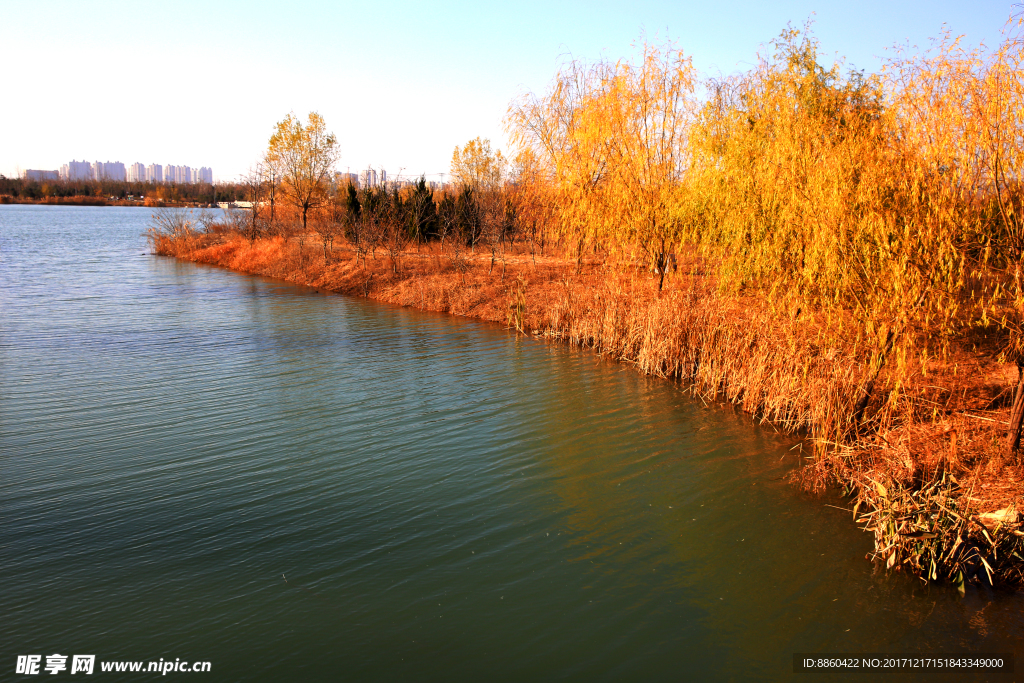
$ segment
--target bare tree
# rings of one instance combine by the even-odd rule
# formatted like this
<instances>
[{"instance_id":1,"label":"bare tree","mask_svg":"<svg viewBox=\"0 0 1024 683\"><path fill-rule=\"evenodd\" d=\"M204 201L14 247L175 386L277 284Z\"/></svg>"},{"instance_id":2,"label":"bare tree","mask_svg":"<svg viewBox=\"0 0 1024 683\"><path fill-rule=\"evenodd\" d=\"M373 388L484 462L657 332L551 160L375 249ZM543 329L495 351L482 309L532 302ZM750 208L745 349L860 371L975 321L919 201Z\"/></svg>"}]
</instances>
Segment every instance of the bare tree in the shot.
<instances>
[{"instance_id":1,"label":"bare tree","mask_svg":"<svg viewBox=\"0 0 1024 683\"><path fill-rule=\"evenodd\" d=\"M488 273L492 272L496 261L500 260L502 264L502 281L504 278L506 262L505 256L506 210L504 198L499 191L493 190L480 193L478 197L478 202L480 209L481 235L482 241L487 247L490 253L490 265Z\"/></svg>"},{"instance_id":2,"label":"bare tree","mask_svg":"<svg viewBox=\"0 0 1024 683\"><path fill-rule=\"evenodd\" d=\"M202 235L197 218L190 210L163 208L152 214L147 236L153 247L159 253L162 246L174 245L178 248L184 245L190 252L198 246L198 241Z\"/></svg>"},{"instance_id":3,"label":"bare tree","mask_svg":"<svg viewBox=\"0 0 1024 683\"><path fill-rule=\"evenodd\" d=\"M439 213L440 225L440 245L441 251L451 264L454 270L460 274L463 284L465 284L465 275L468 268L468 263L466 241L463 231L463 225L466 220L462 209L463 205L456 201L450 196L446 196L442 202Z\"/></svg>"},{"instance_id":4,"label":"bare tree","mask_svg":"<svg viewBox=\"0 0 1024 683\"><path fill-rule=\"evenodd\" d=\"M331 212L317 212L311 221L313 229L320 241L323 249L324 263L326 266L330 260L330 252L333 251L333 244L335 239L341 232L339 224L334 221Z\"/></svg>"},{"instance_id":5,"label":"bare tree","mask_svg":"<svg viewBox=\"0 0 1024 683\"><path fill-rule=\"evenodd\" d=\"M376 211L381 221L383 244L390 257L393 273L398 274L401 268L401 259L411 239L409 228L403 220L401 202L397 189L392 193L383 192L384 196L383 201L378 204Z\"/></svg>"},{"instance_id":6,"label":"bare tree","mask_svg":"<svg viewBox=\"0 0 1024 683\"><path fill-rule=\"evenodd\" d=\"M258 167L262 172L263 176L264 194L269 207L269 224L275 223L275 206L280 183L280 176L273 162L270 151L264 153Z\"/></svg>"},{"instance_id":7,"label":"bare tree","mask_svg":"<svg viewBox=\"0 0 1024 683\"><path fill-rule=\"evenodd\" d=\"M180 209L162 208L152 214L150 226L150 233L166 236L176 240L192 238L197 232L198 221L189 211Z\"/></svg>"},{"instance_id":8,"label":"bare tree","mask_svg":"<svg viewBox=\"0 0 1024 683\"><path fill-rule=\"evenodd\" d=\"M365 268L367 254L375 260L375 249L383 242L384 224L382 217L376 209L372 201L366 201L351 223L351 227L357 254L357 259L361 257ZM368 192L364 199L373 200L373 195Z\"/></svg>"},{"instance_id":9,"label":"bare tree","mask_svg":"<svg viewBox=\"0 0 1024 683\"><path fill-rule=\"evenodd\" d=\"M257 163L241 180L251 206L248 212L233 211L229 219L236 229L252 244L264 233L262 216L264 200L264 195L267 189L267 170L263 163Z\"/></svg>"}]
</instances>

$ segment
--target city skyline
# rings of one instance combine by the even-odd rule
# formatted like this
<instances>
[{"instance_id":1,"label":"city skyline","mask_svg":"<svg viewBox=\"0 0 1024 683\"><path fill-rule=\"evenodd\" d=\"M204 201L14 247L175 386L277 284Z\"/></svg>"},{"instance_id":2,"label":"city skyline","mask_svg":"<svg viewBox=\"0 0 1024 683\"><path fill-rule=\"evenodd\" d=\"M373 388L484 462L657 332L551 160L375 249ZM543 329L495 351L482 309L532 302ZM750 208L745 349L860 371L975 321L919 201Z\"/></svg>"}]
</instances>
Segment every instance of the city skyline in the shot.
<instances>
[{"instance_id":1,"label":"city skyline","mask_svg":"<svg viewBox=\"0 0 1024 683\"><path fill-rule=\"evenodd\" d=\"M93 162L72 160L56 170L42 169L26 169L22 175L29 181L62 180L107 180L127 182L176 183L196 183L203 182L213 184L214 180L212 168L204 166L200 167L191 167L186 165L158 164L145 165L140 162L133 163L128 166L119 161Z\"/></svg>"},{"instance_id":2,"label":"city skyline","mask_svg":"<svg viewBox=\"0 0 1024 683\"><path fill-rule=\"evenodd\" d=\"M93 162L73 160L56 169L23 169L15 176L38 182L64 180L95 180L102 179L131 182L178 183L203 182L214 184L212 168L154 164L147 165L137 162L127 165L119 161ZM357 173L335 170L333 174L335 184L350 183L356 187L399 186L414 183L422 176L426 181L429 188L436 189L443 186L448 173L420 174L389 173L386 169L369 166ZM226 182L217 178L216 182Z\"/></svg>"}]
</instances>

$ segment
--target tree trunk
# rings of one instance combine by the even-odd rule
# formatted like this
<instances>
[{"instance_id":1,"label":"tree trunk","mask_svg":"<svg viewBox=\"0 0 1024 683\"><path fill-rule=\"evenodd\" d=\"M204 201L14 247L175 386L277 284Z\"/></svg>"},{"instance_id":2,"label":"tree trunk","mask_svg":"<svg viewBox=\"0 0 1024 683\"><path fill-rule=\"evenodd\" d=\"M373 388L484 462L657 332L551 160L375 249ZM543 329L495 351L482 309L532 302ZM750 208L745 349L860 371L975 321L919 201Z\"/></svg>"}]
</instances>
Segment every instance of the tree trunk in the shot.
<instances>
[{"instance_id":1,"label":"tree trunk","mask_svg":"<svg viewBox=\"0 0 1024 683\"><path fill-rule=\"evenodd\" d=\"M660 241L660 247L656 263L656 266L660 276L658 290L660 298L663 287L665 276L665 271L667 270L668 260L665 240L663 237ZM652 217L652 231L655 227L655 222Z\"/></svg>"},{"instance_id":2,"label":"tree trunk","mask_svg":"<svg viewBox=\"0 0 1024 683\"><path fill-rule=\"evenodd\" d=\"M871 375L860 387L860 395L853 411L853 419L854 425L859 424L869 403L874 387L877 378L886 361L888 355L891 351L895 338L895 334L894 330L890 330L887 335L886 341L880 354L877 358L876 364Z\"/></svg>"},{"instance_id":3,"label":"tree trunk","mask_svg":"<svg viewBox=\"0 0 1024 683\"><path fill-rule=\"evenodd\" d=\"M1022 434L1022 425L1024 425L1024 367L1019 360L1017 364L1018 372L1018 379L1013 406L1011 411L1009 428L1007 434L1007 452L1012 455L1016 451L1019 446Z\"/></svg>"}]
</instances>

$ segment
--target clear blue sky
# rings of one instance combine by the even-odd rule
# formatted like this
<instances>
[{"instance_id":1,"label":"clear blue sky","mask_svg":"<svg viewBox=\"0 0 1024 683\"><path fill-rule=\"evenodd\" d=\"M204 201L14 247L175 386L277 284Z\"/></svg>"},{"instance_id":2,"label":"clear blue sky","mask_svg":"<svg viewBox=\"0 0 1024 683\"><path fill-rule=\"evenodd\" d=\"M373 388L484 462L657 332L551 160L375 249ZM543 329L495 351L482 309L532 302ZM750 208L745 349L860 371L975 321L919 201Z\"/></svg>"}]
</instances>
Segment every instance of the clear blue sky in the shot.
<instances>
[{"instance_id":1,"label":"clear blue sky","mask_svg":"<svg viewBox=\"0 0 1024 683\"><path fill-rule=\"evenodd\" d=\"M341 170L383 166L390 173L447 173L453 147L479 135L504 148L502 120L511 98L525 90L544 91L565 55L586 59L628 57L640 33L675 39L702 72L728 73L751 66L759 48L791 22L801 24L812 15L824 54L845 56L849 65L876 71L887 47L904 42L923 46L946 25L972 43L995 43L1014 6L1009 2L867 0L843 3L802 0L722 2L430 2L190 2L3 1L0 11L0 63L5 64L0 89L0 172L12 176L18 168L54 169L72 159L212 166L217 179L232 180L242 173L264 148L274 123L289 112L319 111L342 142Z\"/></svg>"}]
</instances>

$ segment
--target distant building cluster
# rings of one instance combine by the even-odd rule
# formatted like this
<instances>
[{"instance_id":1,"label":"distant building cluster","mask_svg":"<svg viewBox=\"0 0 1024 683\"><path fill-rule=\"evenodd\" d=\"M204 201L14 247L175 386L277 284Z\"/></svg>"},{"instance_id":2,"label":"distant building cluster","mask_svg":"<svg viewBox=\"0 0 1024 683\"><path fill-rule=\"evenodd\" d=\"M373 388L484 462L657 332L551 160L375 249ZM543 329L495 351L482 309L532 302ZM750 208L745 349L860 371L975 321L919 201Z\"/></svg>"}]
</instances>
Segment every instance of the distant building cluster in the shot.
<instances>
[{"instance_id":1,"label":"distant building cluster","mask_svg":"<svg viewBox=\"0 0 1024 683\"><path fill-rule=\"evenodd\" d=\"M104 180L174 184L213 183L213 173L210 167L195 168L186 166L134 163L126 167L122 162L93 162L72 160L57 170L26 170L23 175L28 181L85 180ZM366 189L380 187L390 189L398 189L418 183L418 177L389 177L384 169L368 168L358 173L338 172L334 173L334 186L340 188L346 185ZM432 190L442 189L445 184L435 181L426 181L427 187Z\"/></svg>"},{"instance_id":2,"label":"distant building cluster","mask_svg":"<svg viewBox=\"0 0 1024 683\"><path fill-rule=\"evenodd\" d=\"M58 180L60 177L58 171L40 170L30 170L25 170L25 179L32 181L37 181Z\"/></svg>"},{"instance_id":3,"label":"distant building cluster","mask_svg":"<svg viewBox=\"0 0 1024 683\"><path fill-rule=\"evenodd\" d=\"M360 182L359 175L355 173L343 173L339 172L335 174L335 183L338 187L342 187L346 185L351 185L357 189L361 186Z\"/></svg>"},{"instance_id":4,"label":"distant building cluster","mask_svg":"<svg viewBox=\"0 0 1024 683\"><path fill-rule=\"evenodd\" d=\"M61 167L59 171L37 170L26 170L25 175L26 179L32 181L59 180L105 180L139 182L186 184L197 183L213 183L212 169L208 167L195 168L183 166L152 164L145 166L138 162L126 167L122 162L93 162L73 160Z\"/></svg>"},{"instance_id":5,"label":"distant building cluster","mask_svg":"<svg viewBox=\"0 0 1024 683\"><path fill-rule=\"evenodd\" d=\"M335 183L339 188L349 183L356 188L362 188L385 187L389 189L401 188L415 184L419 179L400 178L388 180L387 171L368 168L360 173L335 173ZM427 187L432 190L437 190L443 187L442 183L435 181L426 181Z\"/></svg>"},{"instance_id":6,"label":"distant building cluster","mask_svg":"<svg viewBox=\"0 0 1024 683\"><path fill-rule=\"evenodd\" d=\"M380 185L386 185L387 179L386 171L382 169L379 172L371 168L369 168L359 173L359 181L360 187L367 188L376 187Z\"/></svg>"}]
</instances>

